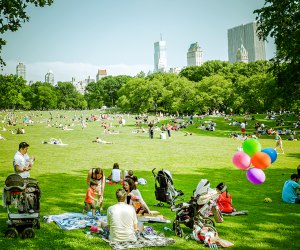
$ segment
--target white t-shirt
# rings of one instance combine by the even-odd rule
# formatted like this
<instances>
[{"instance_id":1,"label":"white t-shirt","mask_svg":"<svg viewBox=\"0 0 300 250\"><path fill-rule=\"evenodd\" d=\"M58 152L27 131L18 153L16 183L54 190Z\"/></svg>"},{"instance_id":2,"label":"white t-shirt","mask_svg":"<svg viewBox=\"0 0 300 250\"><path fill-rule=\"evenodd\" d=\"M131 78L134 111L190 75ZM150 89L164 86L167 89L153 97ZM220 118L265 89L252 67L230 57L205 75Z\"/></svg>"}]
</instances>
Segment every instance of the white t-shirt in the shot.
<instances>
[{"instance_id":1,"label":"white t-shirt","mask_svg":"<svg viewBox=\"0 0 300 250\"><path fill-rule=\"evenodd\" d=\"M121 180L121 170L119 169L113 169L112 172L112 177L111 175L112 181L116 181L117 182Z\"/></svg>"},{"instance_id":2,"label":"white t-shirt","mask_svg":"<svg viewBox=\"0 0 300 250\"><path fill-rule=\"evenodd\" d=\"M30 162L28 154L23 155L18 151L17 151L14 157L13 161L13 165L15 173L15 174L19 174L22 178L26 178L30 177L30 175L29 171L20 172L16 171L16 166L19 166L21 168L27 167L28 166Z\"/></svg>"},{"instance_id":3,"label":"white t-shirt","mask_svg":"<svg viewBox=\"0 0 300 250\"><path fill-rule=\"evenodd\" d=\"M109 207L107 211L107 220L108 224L110 227L109 240L112 241L136 241L137 239L135 234L134 225L137 224L137 218L136 213L132 205L127 205L127 204L123 202L118 202L118 203L114 205Z\"/></svg>"}]
</instances>

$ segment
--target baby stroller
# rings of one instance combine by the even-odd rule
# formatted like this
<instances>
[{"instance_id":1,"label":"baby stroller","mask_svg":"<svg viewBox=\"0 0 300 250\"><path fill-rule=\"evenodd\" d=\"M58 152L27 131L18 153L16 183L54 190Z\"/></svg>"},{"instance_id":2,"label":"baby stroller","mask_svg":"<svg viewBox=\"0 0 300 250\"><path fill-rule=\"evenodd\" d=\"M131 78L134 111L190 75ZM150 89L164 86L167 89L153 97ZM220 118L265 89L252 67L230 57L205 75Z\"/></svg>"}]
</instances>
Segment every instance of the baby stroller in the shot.
<instances>
[{"instance_id":1,"label":"baby stroller","mask_svg":"<svg viewBox=\"0 0 300 250\"><path fill-rule=\"evenodd\" d=\"M40 201L41 193L36 179L29 178L23 179L20 175L16 174L12 174L7 177L5 183L3 191L3 207L7 208L8 216L7 225L8 223L8 228L5 233L5 237L12 238L16 238L20 231L22 239L29 238L34 238L35 236L34 228L40 229L39 215L40 205Z\"/></svg>"},{"instance_id":2,"label":"baby stroller","mask_svg":"<svg viewBox=\"0 0 300 250\"><path fill-rule=\"evenodd\" d=\"M183 195L183 192L180 190L176 190L174 186L173 187L173 182L171 173L167 170L160 170L156 175L154 172L156 168L155 167L152 171L152 172L155 178L155 196L157 201L159 201L160 202L156 206L161 206L165 205L161 202L165 202L171 206L175 204L175 199L178 197Z\"/></svg>"},{"instance_id":3,"label":"baby stroller","mask_svg":"<svg viewBox=\"0 0 300 250\"><path fill-rule=\"evenodd\" d=\"M208 180L202 179L198 184L196 190L194 190L193 195L188 203L184 202L177 205L172 206L171 210L176 212L176 217L173 223L173 230L177 236L182 237L183 235L183 231L180 225L181 223L190 228L193 229L193 238L199 241L204 240L202 232L208 233L207 232L217 233L214 221L208 217L212 211L215 215L216 213L215 219L217 222L221 222L223 218L217 206L216 201L219 195L215 189L210 188L210 184Z\"/></svg>"}]
</instances>

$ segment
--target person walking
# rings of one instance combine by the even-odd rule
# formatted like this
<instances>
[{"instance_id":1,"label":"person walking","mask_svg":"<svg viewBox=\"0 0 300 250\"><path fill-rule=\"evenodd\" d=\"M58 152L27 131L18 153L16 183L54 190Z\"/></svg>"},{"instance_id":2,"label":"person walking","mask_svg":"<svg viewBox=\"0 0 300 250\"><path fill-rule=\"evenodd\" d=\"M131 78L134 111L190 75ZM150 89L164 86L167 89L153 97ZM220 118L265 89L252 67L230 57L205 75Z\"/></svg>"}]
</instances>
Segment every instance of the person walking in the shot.
<instances>
[{"instance_id":1,"label":"person walking","mask_svg":"<svg viewBox=\"0 0 300 250\"><path fill-rule=\"evenodd\" d=\"M274 150L278 149L277 148L278 146L281 150L283 155L284 153L282 139L278 132L275 132L275 138L276 144Z\"/></svg>"}]
</instances>

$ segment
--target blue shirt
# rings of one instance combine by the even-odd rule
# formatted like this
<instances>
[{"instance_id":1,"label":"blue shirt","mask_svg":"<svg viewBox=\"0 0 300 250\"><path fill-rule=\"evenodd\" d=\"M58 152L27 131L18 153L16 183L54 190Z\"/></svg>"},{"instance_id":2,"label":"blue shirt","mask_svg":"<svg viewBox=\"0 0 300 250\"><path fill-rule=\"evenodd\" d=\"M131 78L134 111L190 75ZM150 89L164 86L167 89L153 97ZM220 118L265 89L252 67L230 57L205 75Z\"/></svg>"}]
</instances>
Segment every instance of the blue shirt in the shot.
<instances>
[{"instance_id":1,"label":"blue shirt","mask_svg":"<svg viewBox=\"0 0 300 250\"><path fill-rule=\"evenodd\" d=\"M295 203L295 201L297 197L296 189L300 186L298 183L292 180L289 180L284 183L284 184L282 192L282 199L284 202L291 203Z\"/></svg>"}]
</instances>

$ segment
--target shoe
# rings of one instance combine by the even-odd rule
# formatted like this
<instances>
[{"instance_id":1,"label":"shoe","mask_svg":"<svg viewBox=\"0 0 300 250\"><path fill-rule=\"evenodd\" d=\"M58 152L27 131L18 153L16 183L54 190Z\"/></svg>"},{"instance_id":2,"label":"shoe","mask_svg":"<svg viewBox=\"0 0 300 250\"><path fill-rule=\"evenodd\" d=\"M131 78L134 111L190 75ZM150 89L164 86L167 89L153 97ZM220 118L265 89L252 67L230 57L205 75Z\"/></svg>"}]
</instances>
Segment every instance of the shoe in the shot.
<instances>
[{"instance_id":1,"label":"shoe","mask_svg":"<svg viewBox=\"0 0 300 250\"><path fill-rule=\"evenodd\" d=\"M34 213L34 211L35 210L31 209L28 211L30 214Z\"/></svg>"}]
</instances>

